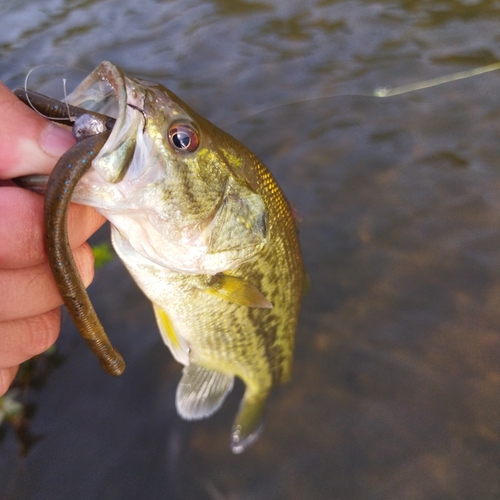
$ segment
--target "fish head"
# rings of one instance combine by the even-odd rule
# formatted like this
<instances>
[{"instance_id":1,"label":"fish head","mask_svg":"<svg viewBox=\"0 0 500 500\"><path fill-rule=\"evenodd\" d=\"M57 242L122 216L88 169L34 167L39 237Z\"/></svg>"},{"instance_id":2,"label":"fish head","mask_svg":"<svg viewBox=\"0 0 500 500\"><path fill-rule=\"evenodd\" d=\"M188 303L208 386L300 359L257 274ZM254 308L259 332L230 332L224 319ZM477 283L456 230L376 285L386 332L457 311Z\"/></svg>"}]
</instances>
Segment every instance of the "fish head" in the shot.
<instances>
[{"instance_id":1,"label":"fish head","mask_svg":"<svg viewBox=\"0 0 500 500\"><path fill-rule=\"evenodd\" d=\"M71 104L112 116L116 121L108 141L92 163L92 169L86 174L75 192L74 201L93 206L107 217L128 243L143 256L162 266L176 271L213 274L235 267L253 258L261 251L267 240L267 208L259 193L253 166L256 158L244 146L195 112L173 93L157 83L124 76L120 69L108 62L102 62L67 99Z\"/></svg>"}]
</instances>

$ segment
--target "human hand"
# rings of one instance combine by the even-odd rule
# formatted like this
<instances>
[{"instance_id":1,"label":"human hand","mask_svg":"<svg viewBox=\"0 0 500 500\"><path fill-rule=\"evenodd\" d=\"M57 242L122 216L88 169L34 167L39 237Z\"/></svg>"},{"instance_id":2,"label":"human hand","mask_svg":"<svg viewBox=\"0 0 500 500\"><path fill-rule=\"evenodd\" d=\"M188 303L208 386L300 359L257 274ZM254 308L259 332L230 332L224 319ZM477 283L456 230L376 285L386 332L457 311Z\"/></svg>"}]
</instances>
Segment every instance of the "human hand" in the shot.
<instances>
[{"instance_id":1,"label":"human hand","mask_svg":"<svg viewBox=\"0 0 500 500\"><path fill-rule=\"evenodd\" d=\"M44 241L43 226L43 196L14 186L10 179L24 175L50 173L59 157L75 143L71 133L46 120L21 102L0 81L0 397L6 392L17 372L20 363L46 350L56 341L60 328L60 306L63 302L49 267ZM78 269L84 283L87 287L93 279L93 254L86 241L106 220L93 209L72 203L69 210L68 223L69 240Z\"/></svg>"}]
</instances>

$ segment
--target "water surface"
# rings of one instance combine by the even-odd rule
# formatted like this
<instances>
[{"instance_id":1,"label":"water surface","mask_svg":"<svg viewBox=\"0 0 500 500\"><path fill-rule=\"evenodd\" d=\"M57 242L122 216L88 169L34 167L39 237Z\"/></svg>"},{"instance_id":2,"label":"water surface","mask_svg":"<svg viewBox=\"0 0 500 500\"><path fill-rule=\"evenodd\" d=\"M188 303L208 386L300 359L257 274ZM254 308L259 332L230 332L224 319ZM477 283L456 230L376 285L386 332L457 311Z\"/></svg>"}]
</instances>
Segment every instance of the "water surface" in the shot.
<instances>
[{"instance_id":1,"label":"water surface","mask_svg":"<svg viewBox=\"0 0 500 500\"><path fill-rule=\"evenodd\" d=\"M106 375L66 319L59 344L67 360L32 399L39 404L32 431L44 436L24 459L18 457L15 439L9 433L0 448L0 490L4 498L37 499L306 499L380 500L391 499L499 499L500 495L500 202L498 75L494 73L384 100L366 96L376 88L398 86L499 61L499 1L397 1L259 0L87 1L51 0L39 2L5 0L0 7L0 78L12 88L23 83L27 72L37 65L58 64L90 71L102 60L112 60L128 73L163 83L201 113L246 143L271 168L301 217L301 242L312 289L305 299L299 327L293 380L270 397L265 430L257 444L239 457L229 452L229 431L242 391L241 383L214 418L196 423L181 422L174 409L175 388L181 371L159 339L150 306L117 260L98 272L90 293L110 337L126 358L128 371L117 380ZM34 72L32 81L60 93L61 85ZM278 107L274 105L332 93L346 95ZM251 117L261 106L272 109Z\"/></svg>"}]
</instances>

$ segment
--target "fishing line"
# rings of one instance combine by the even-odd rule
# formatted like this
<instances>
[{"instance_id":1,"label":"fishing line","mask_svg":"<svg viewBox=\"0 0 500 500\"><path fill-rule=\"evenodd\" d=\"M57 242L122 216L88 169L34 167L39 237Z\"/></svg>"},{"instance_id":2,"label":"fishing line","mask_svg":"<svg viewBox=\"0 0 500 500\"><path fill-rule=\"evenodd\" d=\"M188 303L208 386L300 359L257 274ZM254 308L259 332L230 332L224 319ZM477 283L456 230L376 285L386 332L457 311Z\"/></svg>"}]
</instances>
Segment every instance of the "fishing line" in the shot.
<instances>
[{"instance_id":1,"label":"fishing line","mask_svg":"<svg viewBox=\"0 0 500 500\"><path fill-rule=\"evenodd\" d=\"M266 105L254 108L254 111L244 117L225 124L224 126L229 126L268 111L282 107L289 106L311 101L343 96L384 98L391 97L429 88L456 81L495 71L500 69L500 62L490 64L478 67L470 70L462 71L423 81L391 88L376 88L372 93L355 93L343 92L307 97L270 106Z\"/></svg>"},{"instance_id":2,"label":"fishing line","mask_svg":"<svg viewBox=\"0 0 500 500\"><path fill-rule=\"evenodd\" d=\"M38 65L40 66L36 66L30 70L29 71L26 76L25 79L24 85L24 89L26 93L26 99L28 102L31 108L38 114L44 118L50 118L39 111L38 111L32 103L29 97L28 92L28 80L32 72L41 67L46 66L44 65Z\"/></svg>"},{"instance_id":3,"label":"fishing line","mask_svg":"<svg viewBox=\"0 0 500 500\"><path fill-rule=\"evenodd\" d=\"M64 101L65 105L66 103L68 117L69 121L76 121L76 117L71 116L70 108L68 103L67 96L67 89L66 84L67 80L66 78L62 78L63 83Z\"/></svg>"},{"instance_id":4,"label":"fishing line","mask_svg":"<svg viewBox=\"0 0 500 500\"><path fill-rule=\"evenodd\" d=\"M67 80L66 78L62 78L63 83L64 101L67 107L68 114L68 118L60 117L50 117L45 115L41 112L35 108L28 94L28 81L32 73L36 70L45 67L53 66L58 67L65 68L66 70L71 69L77 71L81 71L79 69L58 64L45 64L36 66L29 70L25 78L24 85L24 89L26 93L26 99L32 109L38 114L44 118L49 119L52 121L74 121L77 119L72 116L69 109L69 105L67 101L67 91L66 84Z\"/></svg>"},{"instance_id":5,"label":"fishing line","mask_svg":"<svg viewBox=\"0 0 500 500\"><path fill-rule=\"evenodd\" d=\"M251 113L243 117L226 123L221 126L228 127L235 124L271 110L317 100L343 96L386 98L405 94L416 91L430 88L452 82L473 77L500 69L500 62L497 62L472 69L449 74L444 76L404 85L391 88L386 87L376 88L372 93L348 92L341 92L328 94L317 96L306 97L273 105L264 105L255 107ZM27 92L28 88L28 79L33 72L38 69L47 66L51 66L62 67L68 70L67 66L54 64L56 65L40 65L31 69L26 76L24 87ZM67 100L66 78L63 78L64 101L68 109L69 120L74 122L75 118L69 114L69 106ZM34 107L27 95L27 100L34 111L45 118L49 118ZM64 120L67 118L57 118L51 117L51 121ZM69 68L78 71L82 71L75 68Z\"/></svg>"},{"instance_id":6,"label":"fishing line","mask_svg":"<svg viewBox=\"0 0 500 500\"><path fill-rule=\"evenodd\" d=\"M500 69L500 63L494 63L483 66L470 70L453 73L448 75L415 83L392 88L383 88L375 89L373 93L373 97L390 97L407 93L440 85L447 83L464 79Z\"/></svg>"}]
</instances>

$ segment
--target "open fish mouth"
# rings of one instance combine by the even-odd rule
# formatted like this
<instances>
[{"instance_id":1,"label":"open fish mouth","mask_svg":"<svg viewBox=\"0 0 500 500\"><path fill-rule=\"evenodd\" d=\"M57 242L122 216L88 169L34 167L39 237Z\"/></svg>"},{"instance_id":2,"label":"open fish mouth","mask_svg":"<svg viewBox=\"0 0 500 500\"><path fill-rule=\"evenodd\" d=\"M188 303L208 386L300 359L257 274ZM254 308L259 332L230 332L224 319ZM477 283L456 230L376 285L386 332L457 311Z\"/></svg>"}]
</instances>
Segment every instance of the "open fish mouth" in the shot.
<instances>
[{"instance_id":1,"label":"open fish mouth","mask_svg":"<svg viewBox=\"0 0 500 500\"><path fill-rule=\"evenodd\" d=\"M135 147L135 139L143 120L142 114L136 112L142 110L143 96L134 90L133 82L125 76L121 70L110 62L104 61L67 97L67 102L72 105L102 114L114 118L116 121L109 138L93 162L93 167L107 181L113 183L119 182L125 175L130 161L125 160L131 156Z\"/></svg>"}]
</instances>

